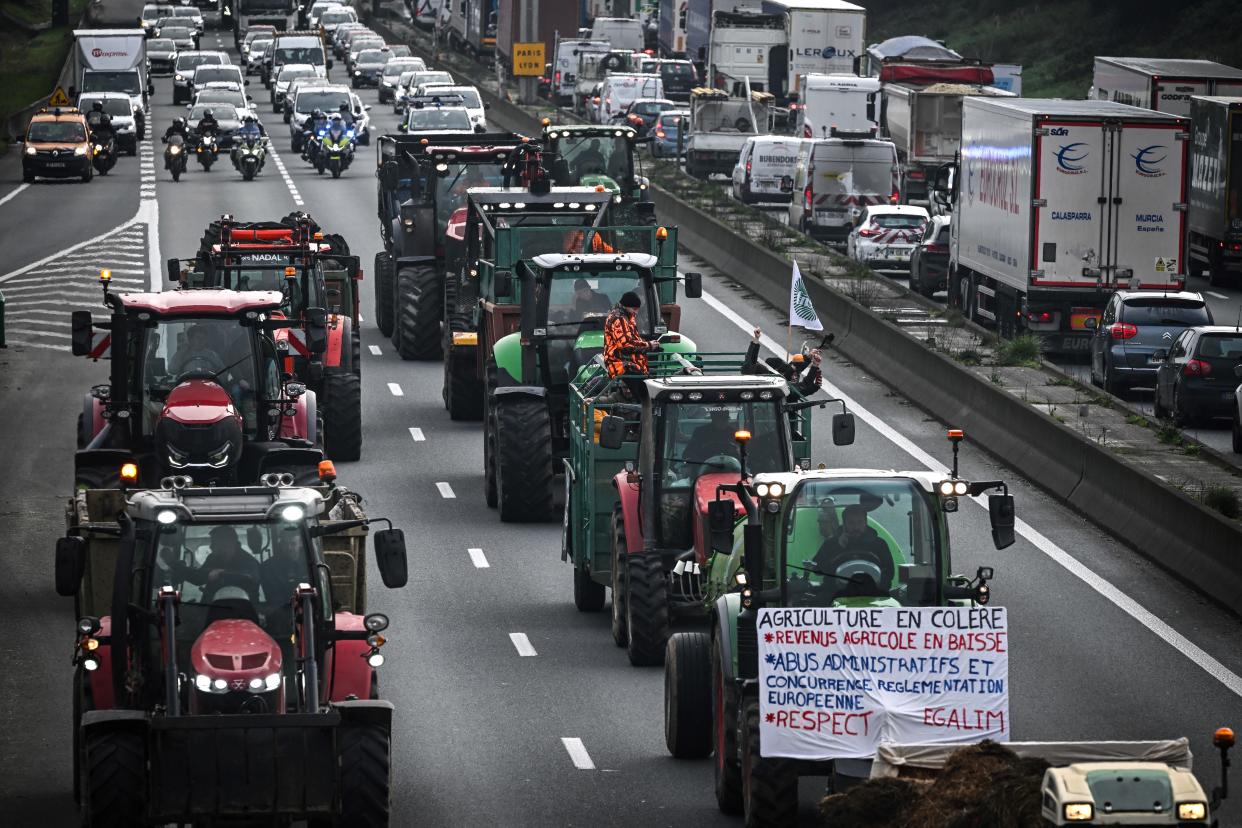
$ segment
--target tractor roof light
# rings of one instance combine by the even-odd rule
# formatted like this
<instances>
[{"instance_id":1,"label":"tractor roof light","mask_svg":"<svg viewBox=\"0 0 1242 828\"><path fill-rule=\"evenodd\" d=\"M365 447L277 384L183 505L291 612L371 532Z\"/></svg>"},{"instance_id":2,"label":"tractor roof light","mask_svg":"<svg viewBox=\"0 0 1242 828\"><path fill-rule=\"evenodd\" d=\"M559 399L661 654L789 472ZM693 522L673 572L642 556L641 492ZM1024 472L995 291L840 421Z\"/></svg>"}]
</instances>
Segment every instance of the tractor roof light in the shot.
<instances>
[{"instance_id":1,"label":"tractor roof light","mask_svg":"<svg viewBox=\"0 0 1242 828\"><path fill-rule=\"evenodd\" d=\"M750 430L740 429L735 431L734 438L736 442L741 443L749 442L752 436Z\"/></svg>"},{"instance_id":2,"label":"tractor roof light","mask_svg":"<svg viewBox=\"0 0 1242 828\"><path fill-rule=\"evenodd\" d=\"M302 520L306 514L305 508L299 504L288 504L281 509L280 513L280 517L287 522L296 522Z\"/></svg>"},{"instance_id":3,"label":"tractor roof light","mask_svg":"<svg viewBox=\"0 0 1242 828\"><path fill-rule=\"evenodd\" d=\"M656 229L656 236L657 240L662 241L666 241L669 235L668 230L666 227L661 226Z\"/></svg>"},{"instance_id":4,"label":"tractor roof light","mask_svg":"<svg viewBox=\"0 0 1242 828\"><path fill-rule=\"evenodd\" d=\"M166 526L176 523L178 516L174 510L170 509L166 509L158 511L155 518L159 524Z\"/></svg>"},{"instance_id":5,"label":"tractor roof light","mask_svg":"<svg viewBox=\"0 0 1242 828\"><path fill-rule=\"evenodd\" d=\"M112 277L112 273L110 269L102 269L99 274L100 282L105 285L110 282Z\"/></svg>"},{"instance_id":6,"label":"tractor roof light","mask_svg":"<svg viewBox=\"0 0 1242 828\"><path fill-rule=\"evenodd\" d=\"M284 270L284 274L287 279L293 279L297 277L297 268L292 266L287 266Z\"/></svg>"},{"instance_id":7,"label":"tractor roof light","mask_svg":"<svg viewBox=\"0 0 1242 828\"><path fill-rule=\"evenodd\" d=\"M333 461L328 460L322 460L318 466L318 475L321 482L330 484L335 481L337 475Z\"/></svg>"},{"instance_id":8,"label":"tractor roof light","mask_svg":"<svg viewBox=\"0 0 1242 828\"><path fill-rule=\"evenodd\" d=\"M541 121L541 125L545 127L551 125L551 119L548 117L544 117Z\"/></svg>"},{"instance_id":9,"label":"tractor roof light","mask_svg":"<svg viewBox=\"0 0 1242 828\"><path fill-rule=\"evenodd\" d=\"M1213 743L1217 748L1226 749L1232 748L1235 743L1235 735L1233 730L1228 727L1221 727L1214 732Z\"/></svg>"},{"instance_id":10,"label":"tractor roof light","mask_svg":"<svg viewBox=\"0 0 1242 828\"><path fill-rule=\"evenodd\" d=\"M123 483L132 484L137 483L139 470L137 464L133 462L126 462L121 465L120 472L120 478Z\"/></svg>"}]
</instances>

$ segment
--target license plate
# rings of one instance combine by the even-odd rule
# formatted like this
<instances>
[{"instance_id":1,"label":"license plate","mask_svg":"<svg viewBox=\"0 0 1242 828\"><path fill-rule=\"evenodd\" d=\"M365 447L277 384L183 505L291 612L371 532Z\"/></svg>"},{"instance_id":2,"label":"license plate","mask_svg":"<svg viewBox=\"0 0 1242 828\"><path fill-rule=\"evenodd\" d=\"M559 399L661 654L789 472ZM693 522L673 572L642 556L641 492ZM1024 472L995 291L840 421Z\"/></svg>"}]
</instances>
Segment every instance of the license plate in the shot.
<instances>
[{"instance_id":1,"label":"license plate","mask_svg":"<svg viewBox=\"0 0 1242 828\"><path fill-rule=\"evenodd\" d=\"M63 168L67 166L67 162L46 162L45 166L49 168Z\"/></svg>"}]
</instances>

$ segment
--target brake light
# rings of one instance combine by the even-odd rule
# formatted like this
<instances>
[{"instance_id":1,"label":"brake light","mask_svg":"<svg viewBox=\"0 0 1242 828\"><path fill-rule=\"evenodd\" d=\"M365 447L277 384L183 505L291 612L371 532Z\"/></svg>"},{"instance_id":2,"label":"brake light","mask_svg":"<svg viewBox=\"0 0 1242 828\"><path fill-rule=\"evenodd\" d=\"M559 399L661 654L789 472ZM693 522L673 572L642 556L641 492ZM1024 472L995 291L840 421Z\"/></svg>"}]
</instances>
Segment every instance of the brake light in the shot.
<instances>
[{"instance_id":1,"label":"brake light","mask_svg":"<svg viewBox=\"0 0 1242 828\"><path fill-rule=\"evenodd\" d=\"M1193 359L1184 364L1183 371L1184 376L1194 376L1205 377L1211 375L1211 366L1208 362L1198 359Z\"/></svg>"},{"instance_id":2,"label":"brake light","mask_svg":"<svg viewBox=\"0 0 1242 828\"><path fill-rule=\"evenodd\" d=\"M867 228L863 228L859 230L859 235L865 237L874 237L880 235L881 231L879 229Z\"/></svg>"},{"instance_id":3,"label":"brake light","mask_svg":"<svg viewBox=\"0 0 1242 828\"><path fill-rule=\"evenodd\" d=\"M911 169L906 172L906 177L911 180L918 180L920 181L925 179L925 174L923 170L919 169Z\"/></svg>"},{"instance_id":4,"label":"brake light","mask_svg":"<svg viewBox=\"0 0 1242 828\"><path fill-rule=\"evenodd\" d=\"M1126 323L1115 323L1109 327L1109 333L1112 338L1118 340L1127 340L1137 335L1137 326Z\"/></svg>"},{"instance_id":5,"label":"brake light","mask_svg":"<svg viewBox=\"0 0 1242 828\"><path fill-rule=\"evenodd\" d=\"M811 185L807 185L804 190L804 210L809 211L813 210L813 193Z\"/></svg>"},{"instance_id":6,"label":"brake light","mask_svg":"<svg viewBox=\"0 0 1242 828\"><path fill-rule=\"evenodd\" d=\"M745 165L745 171L747 176L749 177L751 173L752 167L752 162L748 159Z\"/></svg>"},{"instance_id":7,"label":"brake light","mask_svg":"<svg viewBox=\"0 0 1242 828\"><path fill-rule=\"evenodd\" d=\"M559 84L561 80L561 74L560 70L554 71L554 81Z\"/></svg>"},{"instance_id":8,"label":"brake light","mask_svg":"<svg viewBox=\"0 0 1242 828\"><path fill-rule=\"evenodd\" d=\"M1048 311L1040 312L1029 311L1026 316L1028 321L1038 323L1048 323L1053 321L1053 313Z\"/></svg>"},{"instance_id":9,"label":"brake light","mask_svg":"<svg viewBox=\"0 0 1242 828\"><path fill-rule=\"evenodd\" d=\"M804 124L803 137L808 139L813 137L813 134L811 128L808 124Z\"/></svg>"},{"instance_id":10,"label":"brake light","mask_svg":"<svg viewBox=\"0 0 1242 828\"><path fill-rule=\"evenodd\" d=\"M655 132L656 137L662 139L666 137L666 134L663 129L657 128Z\"/></svg>"},{"instance_id":11,"label":"brake light","mask_svg":"<svg viewBox=\"0 0 1242 828\"><path fill-rule=\"evenodd\" d=\"M899 191L894 190L890 197L890 202L893 204L897 204L899 201Z\"/></svg>"}]
</instances>

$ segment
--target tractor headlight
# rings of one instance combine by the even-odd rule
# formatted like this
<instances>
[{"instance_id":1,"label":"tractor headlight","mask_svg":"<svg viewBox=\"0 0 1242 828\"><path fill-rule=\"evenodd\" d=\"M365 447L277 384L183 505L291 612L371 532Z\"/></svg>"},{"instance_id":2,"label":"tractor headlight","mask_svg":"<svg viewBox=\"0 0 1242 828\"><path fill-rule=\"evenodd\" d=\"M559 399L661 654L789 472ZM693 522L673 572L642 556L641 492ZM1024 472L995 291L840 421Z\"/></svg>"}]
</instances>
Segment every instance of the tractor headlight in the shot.
<instances>
[{"instance_id":1,"label":"tractor headlight","mask_svg":"<svg viewBox=\"0 0 1242 828\"><path fill-rule=\"evenodd\" d=\"M92 656L87 656L82 661L82 665L85 670L89 672L92 672L98 669L99 663L97 659Z\"/></svg>"},{"instance_id":2,"label":"tractor headlight","mask_svg":"<svg viewBox=\"0 0 1242 828\"><path fill-rule=\"evenodd\" d=\"M768 496L769 490L769 485L765 483L761 483L756 485L755 489L757 496L764 497Z\"/></svg>"},{"instance_id":3,"label":"tractor headlight","mask_svg":"<svg viewBox=\"0 0 1242 828\"><path fill-rule=\"evenodd\" d=\"M1065 820L1077 822L1093 820L1094 815L1094 808L1092 803L1066 803L1063 807L1063 815Z\"/></svg>"},{"instance_id":4,"label":"tractor headlight","mask_svg":"<svg viewBox=\"0 0 1242 828\"><path fill-rule=\"evenodd\" d=\"M202 674L195 675L195 685L198 690L202 692L210 692L211 688L211 681L209 677Z\"/></svg>"},{"instance_id":5,"label":"tractor headlight","mask_svg":"<svg viewBox=\"0 0 1242 828\"><path fill-rule=\"evenodd\" d=\"M281 673L274 673L267 676L264 680L264 687L269 691L273 691L279 688L281 684Z\"/></svg>"},{"instance_id":6,"label":"tractor headlight","mask_svg":"<svg viewBox=\"0 0 1242 828\"><path fill-rule=\"evenodd\" d=\"M165 448L167 448L169 464L175 468L182 468L188 465L189 455L170 445Z\"/></svg>"},{"instance_id":7,"label":"tractor headlight","mask_svg":"<svg viewBox=\"0 0 1242 828\"><path fill-rule=\"evenodd\" d=\"M1177 816L1180 821L1199 821L1206 820L1207 816L1207 807L1205 803L1199 802L1190 802L1188 803L1179 803L1177 809Z\"/></svg>"},{"instance_id":8,"label":"tractor headlight","mask_svg":"<svg viewBox=\"0 0 1242 828\"><path fill-rule=\"evenodd\" d=\"M382 653L378 652L373 652L368 655L367 661L370 667L377 668L384 664L385 659Z\"/></svg>"},{"instance_id":9,"label":"tractor headlight","mask_svg":"<svg viewBox=\"0 0 1242 828\"><path fill-rule=\"evenodd\" d=\"M280 515L283 520L290 522L294 522L302 520L305 516L305 511L304 507L298 504L290 504L285 506L281 510Z\"/></svg>"},{"instance_id":10,"label":"tractor headlight","mask_svg":"<svg viewBox=\"0 0 1242 828\"><path fill-rule=\"evenodd\" d=\"M946 480L939 483L938 490L941 495L946 497L955 496L965 496L969 491L969 483L962 480Z\"/></svg>"},{"instance_id":11,"label":"tractor headlight","mask_svg":"<svg viewBox=\"0 0 1242 828\"><path fill-rule=\"evenodd\" d=\"M263 677L255 677L250 680L249 685L249 689L253 691L262 691L265 686Z\"/></svg>"},{"instance_id":12,"label":"tractor headlight","mask_svg":"<svg viewBox=\"0 0 1242 828\"><path fill-rule=\"evenodd\" d=\"M158 512L156 516L157 522L165 526L173 524L177 521L178 517L177 513L173 510L169 509L165 509Z\"/></svg>"},{"instance_id":13,"label":"tractor headlight","mask_svg":"<svg viewBox=\"0 0 1242 828\"><path fill-rule=\"evenodd\" d=\"M227 464L230 456L231 447L231 441L227 441L216 449L208 454L208 459L211 466L217 468L221 467Z\"/></svg>"}]
</instances>

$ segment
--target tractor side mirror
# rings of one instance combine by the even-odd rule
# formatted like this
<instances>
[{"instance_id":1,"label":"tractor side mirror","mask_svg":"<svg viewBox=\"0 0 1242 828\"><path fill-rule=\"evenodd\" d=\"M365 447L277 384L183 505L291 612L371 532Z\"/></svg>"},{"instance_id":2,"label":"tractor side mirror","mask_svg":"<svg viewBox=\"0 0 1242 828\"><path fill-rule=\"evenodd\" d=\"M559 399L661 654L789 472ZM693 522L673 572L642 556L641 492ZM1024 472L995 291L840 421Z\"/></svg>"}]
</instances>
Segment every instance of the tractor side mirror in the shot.
<instances>
[{"instance_id":1,"label":"tractor side mirror","mask_svg":"<svg viewBox=\"0 0 1242 828\"><path fill-rule=\"evenodd\" d=\"M735 518L734 503L728 500L716 500L708 503L708 519L711 549L717 552L728 554L732 549Z\"/></svg>"},{"instance_id":2,"label":"tractor side mirror","mask_svg":"<svg viewBox=\"0 0 1242 828\"><path fill-rule=\"evenodd\" d=\"M988 502L989 516L994 544L996 549L1004 549L1012 545L1015 541L1015 509L1014 496L1007 494L989 495Z\"/></svg>"},{"instance_id":3,"label":"tractor side mirror","mask_svg":"<svg viewBox=\"0 0 1242 828\"><path fill-rule=\"evenodd\" d=\"M327 312L324 308L311 308L306 311L307 321L307 327L306 332L307 340L306 344L309 351L313 354L322 354L327 351L328 343Z\"/></svg>"},{"instance_id":4,"label":"tractor side mirror","mask_svg":"<svg viewBox=\"0 0 1242 828\"><path fill-rule=\"evenodd\" d=\"M86 561L86 542L82 537L68 536L57 539L55 554L55 586L58 596L71 597L77 594L84 572Z\"/></svg>"},{"instance_id":5,"label":"tractor side mirror","mask_svg":"<svg viewBox=\"0 0 1242 828\"><path fill-rule=\"evenodd\" d=\"M684 277L685 294L687 298L696 299L702 297L702 274L699 272L687 272Z\"/></svg>"},{"instance_id":6,"label":"tractor side mirror","mask_svg":"<svg viewBox=\"0 0 1242 828\"><path fill-rule=\"evenodd\" d=\"M93 329L93 322L91 312L83 310L71 312L71 351L74 356L84 356L89 355L92 349Z\"/></svg>"},{"instance_id":7,"label":"tractor side mirror","mask_svg":"<svg viewBox=\"0 0 1242 828\"><path fill-rule=\"evenodd\" d=\"M626 421L621 417L613 415L606 415L601 422L599 444L602 448L612 450L620 449L624 441L626 426Z\"/></svg>"},{"instance_id":8,"label":"tractor side mirror","mask_svg":"<svg viewBox=\"0 0 1242 828\"><path fill-rule=\"evenodd\" d=\"M839 446L852 445L855 440L855 417L850 411L833 415L832 422L832 435L834 445Z\"/></svg>"},{"instance_id":9,"label":"tractor side mirror","mask_svg":"<svg viewBox=\"0 0 1242 828\"><path fill-rule=\"evenodd\" d=\"M374 535L374 546L376 562L385 586L389 588L397 588L404 587L408 580L408 569L406 548L403 531L399 529L391 528L377 531Z\"/></svg>"},{"instance_id":10,"label":"tractor side mirror","mask_svg":"<svg viewBox=\"0 0 1242 828\"><path fill-rule=\"evenodd\" d=\"M181 271L180 264L180 260L176 258L170 258L166 260L166 269L169 282L176 282L180 281L180 275Z\"/></svg>"}]
</instances>

